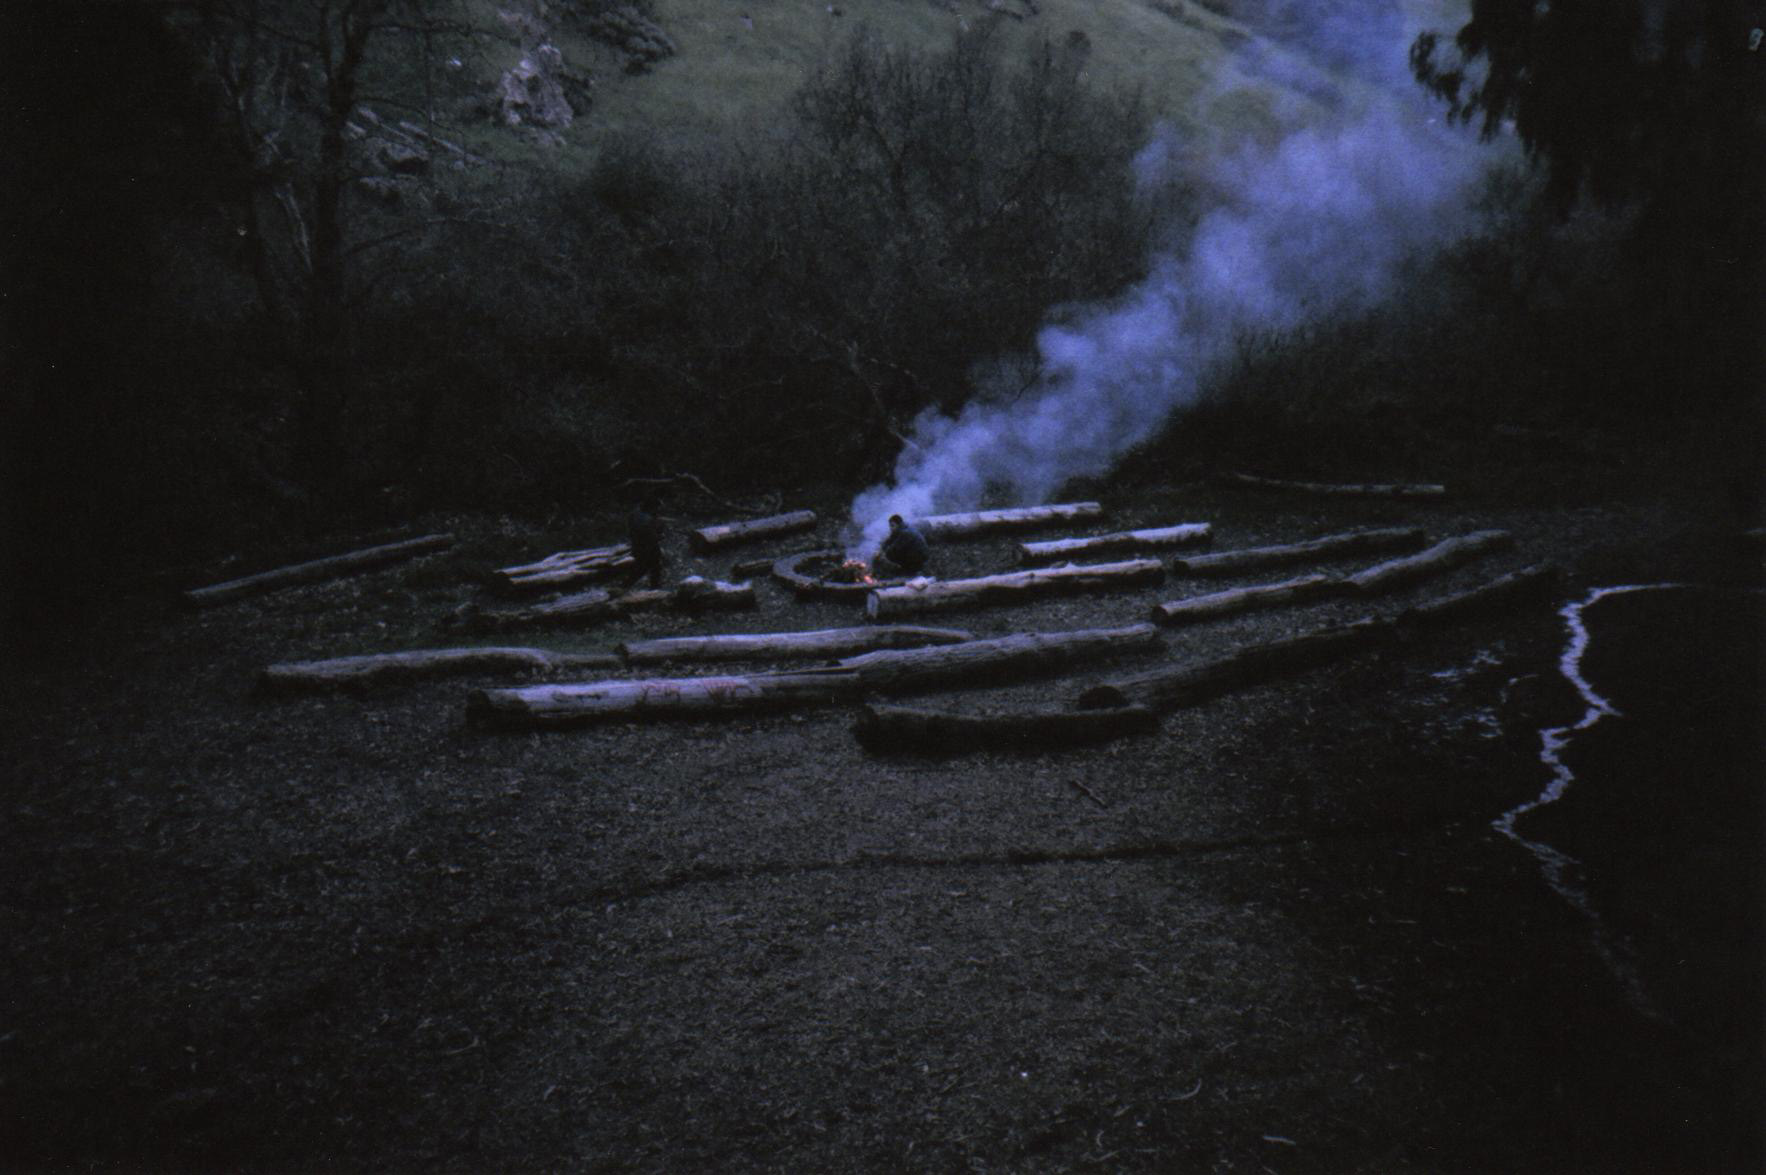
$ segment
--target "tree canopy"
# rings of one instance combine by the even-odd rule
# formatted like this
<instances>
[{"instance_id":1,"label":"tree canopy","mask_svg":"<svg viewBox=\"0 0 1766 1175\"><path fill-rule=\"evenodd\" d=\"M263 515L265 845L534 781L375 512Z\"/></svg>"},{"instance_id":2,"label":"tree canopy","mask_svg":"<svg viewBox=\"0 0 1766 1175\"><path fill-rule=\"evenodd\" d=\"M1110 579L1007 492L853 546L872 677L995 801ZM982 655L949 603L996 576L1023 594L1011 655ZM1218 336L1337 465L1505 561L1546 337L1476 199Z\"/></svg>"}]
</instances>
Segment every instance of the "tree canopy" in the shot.
<instances>
[{"instance_id":1,"label":"tree canopy","mask_svg":"<svg viewBox=\"0 0 1766 1175\"><path fill-rule=\"evenodd\" d=\"M1424 33L1411 48L1412 70L1425 87L1448 102L1452 118L1479 122L1486 137L1510 128L1547 171L1548 196L1561 214L1582 199L1610 206L1640 200L1661 216L1696 219L1713 244L1735 249L1743 243L1735 234L1757 234L1759 195L1759 168L1766 59L1757 29L1766 24L1766 4L1758 0L1472 0L1471 15L1454 39L1458 54L1445 53L1438 34Z\"/></svg>"}]
</instances>

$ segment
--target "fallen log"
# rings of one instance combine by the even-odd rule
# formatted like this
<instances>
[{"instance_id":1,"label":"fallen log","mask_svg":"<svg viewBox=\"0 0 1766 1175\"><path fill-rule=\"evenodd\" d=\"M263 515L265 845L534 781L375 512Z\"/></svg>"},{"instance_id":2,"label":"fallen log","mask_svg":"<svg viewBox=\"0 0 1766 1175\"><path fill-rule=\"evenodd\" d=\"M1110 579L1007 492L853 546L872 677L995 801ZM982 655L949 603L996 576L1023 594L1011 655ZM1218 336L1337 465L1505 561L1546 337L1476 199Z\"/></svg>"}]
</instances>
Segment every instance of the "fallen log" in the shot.
<instances>
[{"instance_id":1,"label":"fallen log","mask_svg":"<svg viewBox=\"0 0 1766 1175\"><path fill-rule=\"evenodd\" d=\"M1212 541L1212 528L1210 523L1187 523L1167 527L1127 531L1095 536L1027 542L1020 544L1021 560L1027 564L1046 564L1080 557L1132 553L1177 547L1205 545Z\"/></svg>"},{"instance_id":2,"label":"fallen log","mask_svg":"<svg viewBox=\"0 0 1766 1175\"><path fill-rule=\"evenodd\" d=\"M500 673L527 673L618 669L622 663L616 655L605 653L570 654L525 647L466 647L417 650L273 664L260 671L257 686L264 693L316 692L355 689L438 677Z\"/></svg>"},{"instance_id":3,"label":"fallen log","mask_svg":"<svg viewBox=\"0 0 1766 1175\"><path fill-rule=\"evenodd\" d=\"M1522 601L1540 598L1550 594L1559 579L1559 570L1550 564L1535 564L1464 591L1424 601L1401 612L1398 617L1400 624L1425 626L1449 622L1484 613Z\"/></svg>"},{"instance_id":4,"label":"fallen log","mask_svg":"<svg viewBox=\"0 0 1766 1175\"><path fill-rule=\"evenodd\" d=\"M457 626L473 632L496 632L538 627L592 624L619 615L622 609L606 589L590 589L521 609L480 610L476 605L469 605L454 615Z\"/></svg>"},{"instance_id":5,"label":"fallen log","mask_svg":"<svg viewBox=\"0 0 1766 1175\"><path fill-rule=\"evenodd\" d=\"M793 534L813 529L817 521L817 515L812 510L802 510L746 521L709 526L690 532L688 541L695 551L704 552L740 543Z\"/></svg>"},{"instance_id":6,"label":"fallen log","mask_svg":"<svg viewBox=\"0 0 1766 1175\"><path fill-rule=\"evenodd\" d=\"M560 568L586 563L608 562L631 554L629 544L617 544L609 547L572 550L557 552L535 562L497 569L493 574L512 579L548 572Z\"/></svg>"},{"instance_id":7,"label":"fallen log","mask_svg":"<svg viewBox=\"0 0 1766 1175\"><path fill-rule=\"evenodd\" d=\"M788 633L732 634L668 638L623 643L615 650L630 664L639 665L683 661L707 661L785 658L831 658L868 651L960 643L974 639L971 633L950 629L904 626L868 626L864 627Z\"/></svg>"},{"instance_id":8,"label":"fallen log","mask_svg":"<svg viewBox=\"0 0 1766 1175\"><path fill-rule=\"evenodd\" d=\"M764 558L739 562L733 565L730 575L732 580L739 581L750 579L756 576L768 574L776 561L771 558Z\"/></svg>"},{"instance_id":9,"label":"fallen log","mask_svg":"<svg viewBox=\"0 0 1766 1175\"><path fill-rule=\"evenodd\" d=\"M819 669L780 673L627 681L619 680L474 691L468 698L467 717L475 724L507 728L560 728L614 720L639 720L670 717L717 717L824 704L856 698L860 689L858 674L846 671Z\"/></svg>"},{"instance_id":10,"label":"fallen log","mask_svg":"<svg viewBox=\"0 0 1766 1175\"><path fill-rule=\"evenodd\" d=\"M1199 576L1234 575L1321 559L1413 549L1423 544L1426 536L1421 528L1384 528L1343 533L1295 543L1224 551L1175 559L1172 564L1173 573Z\"/></svg>"},{"instance_id":11,"label":"fallen log","mask_svg":"<svg viewBox=\"0 0 1766 1175\"><path fill-rule=\"evenodd\" d=\"M1089 745L1156 730L1158 715L1142 705L1110 709L1053 711L1045 710L990 715L969 715L878 704L864 707L853 729L859 743L872 753L930 753L993 749L1014 750Z\"/></svg>"},{"instance_id":12,"label":"fallen log","mask_svg":"<svg viewBox=\"0 0 1766 1175\"><path fill-rule=\"evenodd\" d=\"M969 579L912 581L900 586L875 588L866 597L866 615L873 620L994 603L1023 600L1056 593L1127 588L1158 584L1166 578L1163 564L1155 558L1102 564L1066 565Z\"/></svg>"},{"instance_id":13,"label":"fallen log","mask_svg":"<svg viewBox=\"0 0 1766 1175\"><path fill-rule=\"evenodd\" d=\"M454 543L453 534L434 534L363 549L280 568L184 592L181 597L187 605L201 607L227 602L247 595L284 587L336 578L443 549Z\"/></svg>"},{"instance_id":14,"label":"fallen log","mask_svg":"<svg viewBox=\"0 0 1766 1175\"><path fill-rule=\"evenodd\" d=\"M533 563L493 570L490 574L489 587L503 594L540 594L611 577L636 567L636 560L631 557L629 545L621 544L610 547L559 552Z\"/></svg>"},{"instance_id":15,"label":"fallen log","mask_svg":"<svg viewBox=\"0 0 1766 1175\"><path fill-rule=\"evenodd\" d=\"M1228 484L1262 489L1330 496L1379 497L1405 499L1437 499L1446 496L1446 486L1439 484L1363 484L1325 483L1268 478L1242 473L1223 474L1222 480Z\"/></svg>"},{"instance_id":16,"label":"fallen log","mask_svg":"<svg viewBox=\"0 0 1766 1175\"><path fill-rule=\"evenodd\" d=\"M676 591L661 589L631 591L617 596L604 589L591 589L520 609L485 610L469 607L458 614L458 625L470 632L497 632L540 627L584 626L609 620L635 611L666 606L676 601Z\"/></svg>"},{"instance_id":17,"label":"fallen log","mask_svg":"<svg viewBox=\"0 0 1766 1175\"><path fill-rule=\"evenodd\" d=\"M1089 688L1078 697L1076 704L1079 709L1114 708L1139 704L1161 711L1192 705L1232 690L1256 684L1282 674L1316 667L1390 639L1394 630L1390 622L1369 618L1344 626L1323 629L1279 640L1244 647L1222 656L1164 666L1147 672Z\"/></svg>"},{"instance_id":18,"label":"fallen log","mask_svg":"<svg viewBox=\"0 0 1766 1175\"><path fill-rule=\"evenodd\" d=\"M1131 626L1050 633L1018 633L1002 637L934 647L873 652L843 659L837 667L856 673L865 688L885 693L1045 674L1079 664L1124 655L1156 651L1162 647L1162 638L1151 623Z\"/></svg>"},{"instance_id":19,"label":"fallen log","mask_svg":"<svg viewBox=\"0 0 1766 1175\"><path fill-rule=\"evenodd\" d=\"M738 584L707 579L699 576L690 576L680 582L673 594L673 605L682 611L735 610L753 608L758 604L755 589L751 581Z\"/></svg>"},{"instance_id":20,"label":"fallen log","mask_svg":"<svg viewBox=\"0 0 1766 1175\"><path fill-rule=\"evenodd\" d=\"M1394 590L1424 578L1459 567L1489 552L1513 546L1512 534L1503 530L1484 530L1443 540L1415 554L1377 564L1348 577L1342 582L1354 593L1369 595Z\"/></svg>"},{"instance_id":21,"label":"fallen log","mask_svg":"<svg viewBox=\"0 0 1766 1175\"><path fill-rule=\"evenodd\" d=\"M925 537L932 540L947 540L1003 531L1031 529L1061 523L1091 521L1102 517L1104 512L1100 504L1094 501L1019 508L990 510L927 516L912 521Z\"/></svg>"},{"instance_id":22,"label":"fallen log","mask_svg":"<svg viewBox=\"0 0 1766 1175\"><path fill-rule=\"evenodd\" d=\"M1168 625L1191 623L1254 610L1313 600L1332 593L1338 582L1323 574L1314 574L1277 583L1243 587L1157 604L1152 611L1152 619L1157 623Z\"/></svg>"}]
</instances>

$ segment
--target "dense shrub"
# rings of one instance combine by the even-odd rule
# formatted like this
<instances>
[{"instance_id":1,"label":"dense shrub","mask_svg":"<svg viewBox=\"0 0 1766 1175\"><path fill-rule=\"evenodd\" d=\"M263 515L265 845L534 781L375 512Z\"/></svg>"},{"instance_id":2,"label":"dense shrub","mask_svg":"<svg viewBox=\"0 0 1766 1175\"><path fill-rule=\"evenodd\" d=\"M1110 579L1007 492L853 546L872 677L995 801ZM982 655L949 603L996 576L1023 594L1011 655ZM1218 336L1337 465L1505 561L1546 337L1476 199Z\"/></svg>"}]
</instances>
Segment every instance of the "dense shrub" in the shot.
<instances>
[{"instance_id":1,"label":"dense shrub","mask_svg":"<svg viewBox=\"0 0 1766 1175\"><path fill-rule=\"evenodd\" d=\"M1105 294L1133 277L1144 255L1147 213L1134 202L1130 163L1145 134L1146 118L1133 98L1094 91L1081 78L1084 43L1038 46L1024 62L1006 62L987 24L933 57L915 57L861 33L798 93L792 122L772 137L667 155L626 143L612 145L579 195L574 224L594 268L595 325L647 442L677 465L693 464L732 477L823 476L877 466L895 445L891 434L929 403L950 407L969 395L969 369L983 357L1024 346L1051 305Z\"/></svg>"}]
</instances>

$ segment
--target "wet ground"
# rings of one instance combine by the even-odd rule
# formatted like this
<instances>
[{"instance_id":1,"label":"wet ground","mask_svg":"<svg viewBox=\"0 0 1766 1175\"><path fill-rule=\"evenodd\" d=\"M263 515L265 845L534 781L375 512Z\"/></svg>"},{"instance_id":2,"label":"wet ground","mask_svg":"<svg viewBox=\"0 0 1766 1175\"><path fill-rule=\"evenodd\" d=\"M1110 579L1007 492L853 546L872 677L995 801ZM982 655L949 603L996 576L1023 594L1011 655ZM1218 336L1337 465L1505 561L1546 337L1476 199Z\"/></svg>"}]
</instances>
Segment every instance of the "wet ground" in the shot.
<instances>
[{"instance_id":1,"label":"wet ground","mask_svg":"<svg viewBox=\"0 0 1766 1175\"><path fill-rule=\"evenodd\" d=\"M1753 572L1727 518L1652 498L1550 506L1325 502L1192 485L1121 491L1109 527L1212 520L1219 549L1411 521L1439 536L1502 525L1517 548L1375 605L1336 601L1237 618L1169 636L1166 656L1201 655L1410 602L1546 558L1566 569L1561 597L1168 715L1157 734L1084 751L915 759L862 752L848 710L529 735L488 735L464 724L465 680L354 695L265 700L250 691L254 672L271 661L443 643L436 622L475 595L473 568L619 538L612 515L541 531L485 519L423 519L463 534L456 554L196 613L137 597L59 641L55 659L6 677L0 880L0 1155L12 1169L1543 1171L1746 1171L1760 1166L1760 604L1747 594L1643 593L1592 608L1587 678L1623 711L1565 751L1577 785L1521 828L1578 859L1594 920L1551 890L1534 858L1490 826L1547 782L1537 732L1583 713L1557 668L1566 633L1556 607L1598 584L1687 578L1745 586ZM760 610L703 623L659 613L532 642L590 650L632 637L857 624L857 606L801 603L765 587ZM982 634L1126 624L1196 584L940 616ZM914 701L974 710L1067 703L1109 668ZM942 548L946 576L1008 566L1010 541ZM721 573L734 557L690 558L677 526L720 519L678 517L670 570ZM1633 967L1645 1004L1610 963Z\"/></svg>"}]
</instances>

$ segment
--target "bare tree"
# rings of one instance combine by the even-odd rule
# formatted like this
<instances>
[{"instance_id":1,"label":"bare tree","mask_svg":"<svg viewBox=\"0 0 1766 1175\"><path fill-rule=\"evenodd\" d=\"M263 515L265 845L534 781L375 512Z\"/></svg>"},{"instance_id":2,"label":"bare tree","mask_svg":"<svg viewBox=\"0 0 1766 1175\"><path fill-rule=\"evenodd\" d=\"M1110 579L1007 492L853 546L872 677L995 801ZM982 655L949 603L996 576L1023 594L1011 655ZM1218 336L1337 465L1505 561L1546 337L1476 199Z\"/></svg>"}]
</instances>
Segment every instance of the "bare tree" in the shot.
<instances>
[{"instance_id":1,"label":"bare tree","mask_svg":"<svg viewBox=\"0 0 1766 1175\"><path fill-rule=\"evenodd\" d=\"M334 486L342 467L344 417L354 389L349 332L353 314L393 268L388 247L417 245L428 230L463 217L437 215L432 204L408 205L396 213L369 206L362 180L378 185L382 201L400 199L390 178L373 175L374 153L398 148L401 165L424 169L436 138L432 72L436 43L493 35L472 24L461 0L189 0L168 7L168 19L195 40L225 111L227 129L244 164L237 202L243 249L274 350L295 379L300 397L294 467L301 480L321 491ZM370 82L385 82L386 92L373 94L375 105L409 111L426 121L406 130L363 109Z\"/></svg>"}]
</instances>

